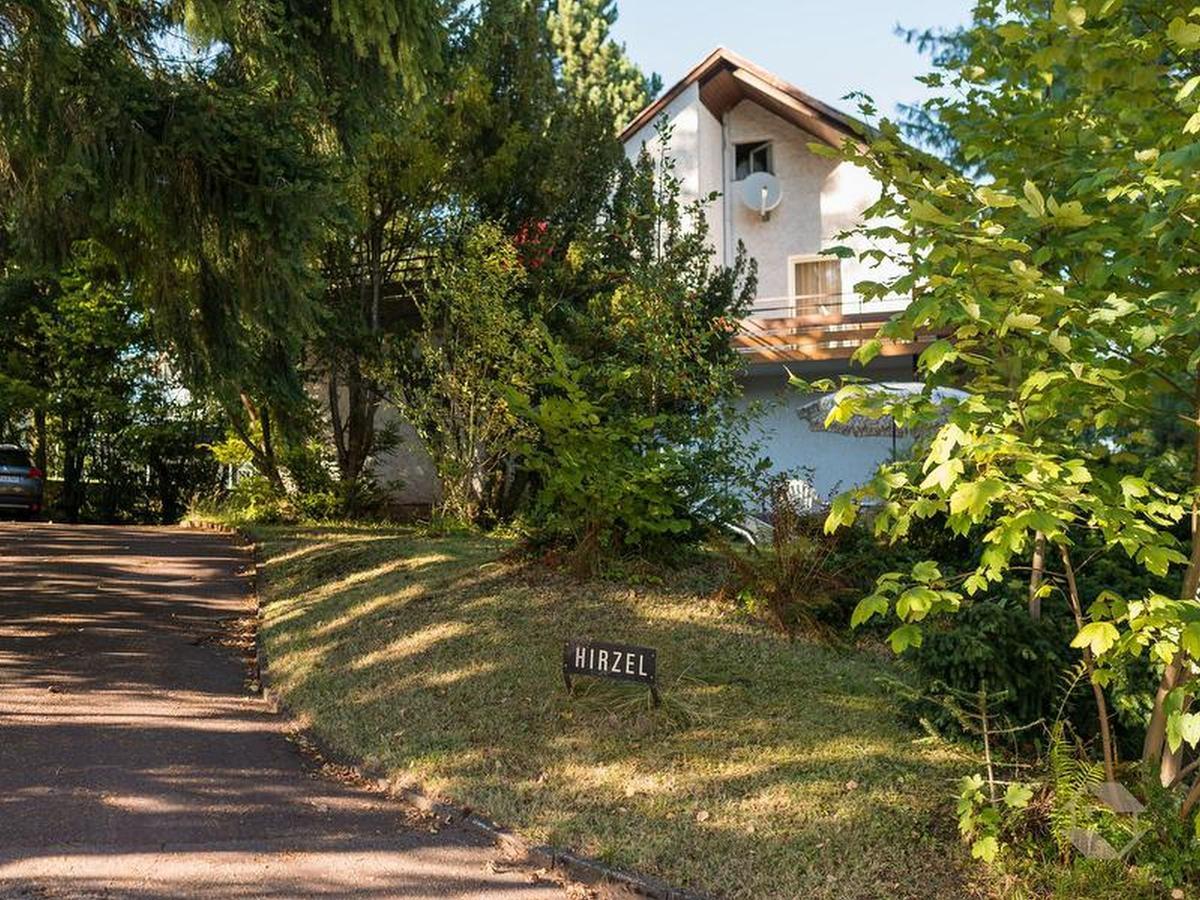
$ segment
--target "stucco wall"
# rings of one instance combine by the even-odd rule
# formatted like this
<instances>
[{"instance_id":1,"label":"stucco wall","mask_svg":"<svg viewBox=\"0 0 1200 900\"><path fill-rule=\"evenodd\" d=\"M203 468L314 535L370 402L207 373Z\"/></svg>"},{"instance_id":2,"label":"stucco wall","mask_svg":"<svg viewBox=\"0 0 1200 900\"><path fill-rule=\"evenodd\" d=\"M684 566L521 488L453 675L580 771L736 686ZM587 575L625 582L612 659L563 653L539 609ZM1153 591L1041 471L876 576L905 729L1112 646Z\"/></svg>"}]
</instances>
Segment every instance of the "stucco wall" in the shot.
<instances>
[{"instance_id":1,"label":"stucco wall","mask_svg":"<svg viewBox=\"0 0 1200 900\"><path fill-rule=\"evenodd\" d=\"M700 196L701 142L701 111L707 112L700 102L698 85L693 84L676 97L664 110L661 116L645 125L625 142L626 156L635 161L644 146L656 159L663 149L657 133L658 124L665 119L671 130L667 151L674 161L676 177L680 179L685 200L694 200Z\"/></svg>"},{"instance_id":2,"label":"stucco wall","mask_svg":"<svg viewBox=\"0 0 1200 900\"><path fill-rule=\"evenodd\" d=\"M392 405L383 404L377 414L377 427L396 427L401 443L393 452L378 457L374 462L373 473L379 485L390 488L393 501L401 505L431 505L441 500L440 485L433 462L416 431Z\"/></svg>"},{"instance_id":3,"label":"stucco wall","mask_svg":"<svg viewBox=\"0 0 1200 900\"><path fill-rule=\"evenodd\" d=\"M857 251L868 248L864 238L840 239L838 235L861 222L864 211L879 198L880 186L863 168L815 155L807 148L816 138L747 99L727 113L726 191L729 197L732 245L741 240L758 264L760 302L769 305L771 300L791 296L789 264L790 257L814 255L833 246L846 245ZM774 168L783 190L783 201L766 222L743 203L735 166L736 144L771 140ZM897 266L878 267L851 259L842 260L842 283L848 312L859 312L859 302L852 289L858 281L883 280L900 273Z\"/></svg>"},{"instance_id":4,"label":"stucco wall","mask_svg":"<svg viewBox=\"0 0 1200 900\"><path fill-rule=\"evenodd\" d=\"M399 445L395 450L375 457L371 462L371 473L380 487L388 490L390 501L399 506L423 506L435 503L440 499L440 487L432 460L413 427L403 419L395 407L385 402L380 405L376 417L376 430L394 429L399 438ZM310 394L320 402L322 418L327 427L329 421L328 400L324 385L310 385ZM345 390L341 400L345 405ZM326 437L332 446L332 438Z\"/></svg>"},{"instance_id":5,"label":"stucco wall","mask_svg":"<svg viewBox=\"0 0 1200 900\"><path fill-rule=\"evenodd\" d=\"M759 298L784 298L789 294L787 257L802 254L816 254L823 246L821 187L835 166L834 162L814 155L804 146L812 138L752 102L743 101L726 114L728 155L726 170L729 176L726 189L729 193L733 244L740 240L758 264ZM736 144L771 140L775 173L783 189L783 201L766 221L742 202L740 182L734 181Z\"/></svg>"},{"instance_id":6,"label":"stucco wall","mask_svg":"<svg viewBox=\"0 0 1200 900\"><path fill-rule=\"evenodd\" d=\"M723 177L722 161L723 153L721 124L700 101L699 86L693 84L672 101L656 119L648 123L626 140L624 147L628 158L634 161L645 147L656 160L664 151L656 128L665 119L671 130L667 151L674 163L674 174L680 180L682 202L688 204L722 191ZM704 205L706 221L709 227L709 242L717 253L716 263L724 262L723 253L724 218L722 198Z\"/></svg>"},{"instance_id":7,"label":"stucco wall","mask_svg":"<svg viewBox=\"0 0 1200 900\"><path fill-rule=\"evenodd\" d=\"M772 473L811 468L813 484L821 498L863 484L873 476L878 466L892 457L892 437L853 437L813 428L798 415L797 409L817 396L807 396L788 386L786 374L767 373L747 377L744 382L744 395L739 402L743 410L759 404L762 412L751 429L750 439L757 444L761 455L770 459ZM901 436L895 445L902 455L911 442Z\"/></svg>"}]
</instances>

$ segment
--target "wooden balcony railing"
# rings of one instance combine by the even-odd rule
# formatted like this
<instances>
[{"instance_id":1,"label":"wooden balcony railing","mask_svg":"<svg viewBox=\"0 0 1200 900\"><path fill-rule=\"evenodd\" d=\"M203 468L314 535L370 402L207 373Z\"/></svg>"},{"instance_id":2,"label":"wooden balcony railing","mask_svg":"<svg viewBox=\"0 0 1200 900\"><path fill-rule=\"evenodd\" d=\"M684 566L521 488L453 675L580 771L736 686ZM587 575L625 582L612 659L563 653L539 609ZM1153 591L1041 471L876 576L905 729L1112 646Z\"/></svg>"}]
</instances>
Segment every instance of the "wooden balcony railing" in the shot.
<instances>
[{"instance_id":1,"label":"wooden balcony railing","mask_svg":"<svg viewBox=\"0 0 1200 900\"><path fill-rule=\"evenodd\" d=\"M900 303L864 302L856 296L840 294L761 299L755 302L734 341L735 348L746 357L749 364L782 363L809 360L848 359L859 346L876 336L879 328L901 308ZM912 355L920 352L937 337L930 333L910 342L885 341L880 356Z\"/></svg>"}]
</instances>

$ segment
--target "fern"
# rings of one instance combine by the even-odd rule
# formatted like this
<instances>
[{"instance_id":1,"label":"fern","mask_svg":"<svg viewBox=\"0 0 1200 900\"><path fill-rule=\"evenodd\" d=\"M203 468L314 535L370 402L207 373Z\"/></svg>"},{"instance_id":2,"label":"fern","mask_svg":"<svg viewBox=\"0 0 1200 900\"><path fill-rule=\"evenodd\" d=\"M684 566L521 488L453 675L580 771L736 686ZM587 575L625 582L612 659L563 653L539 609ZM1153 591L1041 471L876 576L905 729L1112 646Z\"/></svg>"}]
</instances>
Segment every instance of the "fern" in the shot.
<instances>
[{"instance_id":1,"label":"fern","mask_svg":"<svg viewBox=\"0 0 1200 900\"><path fill-rule=\"evenodd\" d=\"M1054 722L1057 726L1062 723L1065 709L1077 687L1087 675L1087 665L1085 660L1080 659L1075 665L1064 670L1060 677L1060 701L1055 716Z\"/></svg>"},{"instance_id":2,"label":"fern","mask_svg":"<svg viewBox=\"0 0 1200 900\"><path fill-rule=\"evenodd\" d=\"M1076 829L1085 829L1095 826L1099 816L1093 800L1092 789L1103 781L1104 773L1102 765L1092 762L1085 757L1076 743L1067 739L1063 722L1059 719L1051 728L1048 756L1049 760L1052 801L1049 818L1051 832L1063 856L1068 855L1071 845L1071 832Z\"/></svg>"}]
</instances>

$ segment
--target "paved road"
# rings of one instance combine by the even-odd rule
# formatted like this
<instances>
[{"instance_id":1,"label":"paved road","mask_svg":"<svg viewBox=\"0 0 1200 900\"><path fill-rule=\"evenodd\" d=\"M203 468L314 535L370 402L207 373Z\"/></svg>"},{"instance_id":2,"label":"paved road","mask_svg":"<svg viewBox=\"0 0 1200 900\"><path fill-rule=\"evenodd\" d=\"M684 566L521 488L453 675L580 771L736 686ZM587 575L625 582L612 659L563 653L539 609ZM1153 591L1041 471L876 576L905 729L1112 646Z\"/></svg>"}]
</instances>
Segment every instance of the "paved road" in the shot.
<instances>
[{"instance_id":1,"label":"paved road","mask_svg":"<svg viewBox=\"0 0 1200 900\"><path fill-rule=\"evenodd\" d=\"M0 523L0 896L61 897L482 897L521 900L562 896L560 886L530 883L527 875L495 864L495 851L473 836L447 828L435 832L386 799L320 776L285 737L284 723L245 688L246 673L236 651L223 644L229 622L250 613L246 554L226 539L213 534L165 529L87 528Z\"/></svg>"}]
</instances>

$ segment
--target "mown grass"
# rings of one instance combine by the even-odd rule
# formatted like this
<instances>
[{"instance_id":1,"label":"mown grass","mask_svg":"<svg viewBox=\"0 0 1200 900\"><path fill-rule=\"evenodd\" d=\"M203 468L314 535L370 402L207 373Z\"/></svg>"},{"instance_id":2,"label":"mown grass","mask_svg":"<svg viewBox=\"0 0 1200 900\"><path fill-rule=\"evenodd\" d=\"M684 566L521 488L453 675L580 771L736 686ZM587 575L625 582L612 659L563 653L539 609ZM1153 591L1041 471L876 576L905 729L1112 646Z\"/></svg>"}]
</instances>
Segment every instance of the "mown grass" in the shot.
<instances>
[{"instance_id":1,"label":"mown grass","mask_svg":"<svg viewBox=\"0 0 1200 900\"><path fill-rule=\"evenodd\" d=\"M535 841L566 846L617 865L727 897L781 898L960 897L972 894L950 812L953 779L962 772L946 751L921 744L897 717L876 677L891 672L887 657L785 640L708 599L709 584L703 571L671 575L669 587L638 588L603 582L577 583L543 567L501 561L504 542L476 536L440 537L405 529L262 527L252 530L261 547L267 582L262 631L271 681L329 745L482 812ZM637 687L591 683L569 697L560 678L561 644L565 638L591 638L656 646L665 704L655 710Z\"/></svg>"}]
</instances>

